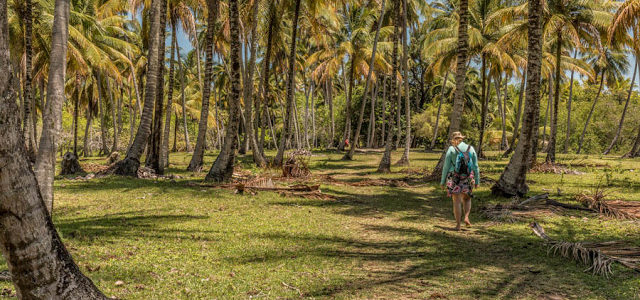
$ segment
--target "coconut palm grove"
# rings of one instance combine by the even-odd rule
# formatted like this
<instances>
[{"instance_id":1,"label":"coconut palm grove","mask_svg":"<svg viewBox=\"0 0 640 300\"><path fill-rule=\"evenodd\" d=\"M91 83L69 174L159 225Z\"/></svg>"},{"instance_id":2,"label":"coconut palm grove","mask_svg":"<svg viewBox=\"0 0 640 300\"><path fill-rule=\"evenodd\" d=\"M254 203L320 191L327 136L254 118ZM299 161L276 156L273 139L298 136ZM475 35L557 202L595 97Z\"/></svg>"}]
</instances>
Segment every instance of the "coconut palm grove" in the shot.
<instances>
[{"instance_id":1,"label":"coconut palm grove","mask_svg":"<svg viewBox=\"0 0 640 300\"><path fill-rule=\"evenodd\" d=\"M0 1L0 297L26 299L639 299L640 291L640 0L12 0Z\"/></svg>"}]
</instances>

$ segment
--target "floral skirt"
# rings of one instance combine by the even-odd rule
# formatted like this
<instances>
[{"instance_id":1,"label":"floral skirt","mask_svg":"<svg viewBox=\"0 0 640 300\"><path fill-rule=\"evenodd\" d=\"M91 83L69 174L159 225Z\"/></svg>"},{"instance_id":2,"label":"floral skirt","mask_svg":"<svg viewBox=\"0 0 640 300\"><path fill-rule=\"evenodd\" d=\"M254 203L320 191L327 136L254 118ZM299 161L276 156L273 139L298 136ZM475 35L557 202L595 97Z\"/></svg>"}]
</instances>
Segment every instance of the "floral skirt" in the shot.
<instances>
[{"instance_id":1,"label":"floral skirt","mask_svg":"<svg viewBox=\"0 0 640 300\"><path fill-rule=\"evenodd\" d=\"M448 195L464 193L473 198L472 190L474 185L474 173L472 170L469 175L463 174L461 175L454 172L450 172L447 176L446 185L447 185Z\"/></svg>"}]
</instances>

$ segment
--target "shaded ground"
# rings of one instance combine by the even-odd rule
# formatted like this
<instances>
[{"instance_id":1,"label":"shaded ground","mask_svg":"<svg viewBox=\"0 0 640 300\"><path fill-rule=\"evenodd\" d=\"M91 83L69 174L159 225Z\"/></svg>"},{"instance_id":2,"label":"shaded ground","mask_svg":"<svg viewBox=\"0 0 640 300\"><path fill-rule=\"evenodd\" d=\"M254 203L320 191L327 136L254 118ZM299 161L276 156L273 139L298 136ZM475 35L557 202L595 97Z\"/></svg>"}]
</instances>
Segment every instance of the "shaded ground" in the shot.
<instances>
[{"instance_id":1,"label":"shaded ground","mask_svg":"<svg viewBox=\"0 0 640 300\"><path fill-rule=\"evenodd\" d=\"M200 182L204 175L184 172L190 156L180 153L171 155L172 166L167 172L182 176L178 179L145 180L114 177L99 178L86 181L62 179L56 181L54 221L63 239L81 268L106 294L125 299L297 298L450 299L632 299L640 294L640 275L616 266L610 279L583 273L584 267L573 262L551 255L527 226L528 220L507 224L484 219L478 211L480 206L512 201L490 197L488 184L477 190L472 219L474 227L454 232L450 202L435 183L413 182L392 187L383 184L416 177L435 165L439 153L424 154L416 151L411 154L412 168L393 168L394 173L382 175L375 173L380 153L356 153L355 161L343 162L339 153L317 151L312 157L311 168L323 192L336 196L335 200L317 200L283 196L270 192L236 195L230 190L195 187L188 184ZM640 170L640 161L583 156L560 156L564 165L586 173L582 175L532 174L532 194L561 190L561 196L553 195L556 200L571 201L574 194L594 189L596 185L607 185L617 195L631 201L640 201L640 181L630 170ZM540 222L550 236L570 240L625 240L640 246L640 232L637 222L609 220L583 211L534 215L530 218ZM481 162L482 175L496 179L508 161L495 159ZM253 171L250 157L240 157L245 170ZM215 155L206 156L205 164L210 167ZM0 288L13 288L7 283L1 283ZM396 160L402 153L393 153ZM125 284L116 286L118 279Z\"/></svg>"}]
</instances>

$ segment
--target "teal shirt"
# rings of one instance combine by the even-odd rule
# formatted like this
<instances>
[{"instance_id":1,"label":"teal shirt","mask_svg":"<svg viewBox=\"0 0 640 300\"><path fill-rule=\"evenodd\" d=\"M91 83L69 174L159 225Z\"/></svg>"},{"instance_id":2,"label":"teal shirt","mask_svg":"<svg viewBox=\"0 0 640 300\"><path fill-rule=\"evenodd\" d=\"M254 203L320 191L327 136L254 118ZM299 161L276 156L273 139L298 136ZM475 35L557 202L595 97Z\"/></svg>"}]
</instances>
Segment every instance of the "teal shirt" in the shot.
<instances>
[{"instance_id":1,"label":"teal shirt","mask_svg":"<svg viewBox=\"0 0 640 300\"><path fill-rule=\"evenodd\" d=\"M451 145L447 151L443 168L442 173L441 181L441 185L445 184L447 176L450 172L454 172L456 163L457 155L456 149ZM474 172L475 184L480 184L480 174L477 159L477 155L473 147L470 146L463 142L458 145L459 150L464 152L470 147L469 153L470 159L470 167Z\"/></svg>"}]
</instances>

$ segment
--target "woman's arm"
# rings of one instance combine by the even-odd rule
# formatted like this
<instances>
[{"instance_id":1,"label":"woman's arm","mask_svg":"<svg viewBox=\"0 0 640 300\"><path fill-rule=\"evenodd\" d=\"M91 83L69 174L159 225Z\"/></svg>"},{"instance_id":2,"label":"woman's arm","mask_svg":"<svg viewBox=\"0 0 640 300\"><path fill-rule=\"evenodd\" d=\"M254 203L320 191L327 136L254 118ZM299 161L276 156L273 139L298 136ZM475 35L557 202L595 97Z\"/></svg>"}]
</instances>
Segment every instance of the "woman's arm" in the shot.
<instances>
[{"instance_id":1,"label":"woman's arm","mask_svg":"<svg viewBox=\"0 0 640 300\"><path fill-rule=\"evenodd\" d=\"M449 147L449 148L446 153L444 164L442 170L441 180L440 184L443 185L445 184L447 175L448 174L451 167L451 151L452 147Z\"/></svg>"},{"instance_id":2,"label":"woman's arm","mask_svg":"<svg viewBox=\"0 0 640 300\"><path fill-rule=\"evenodd\" d=\"M478 158L474 148L472 147L470 151L472 160L472 170L474 171L474 175L475 183L476 185L480 184L480 174L478 162Z\"/></svg>"}]
</instances>

